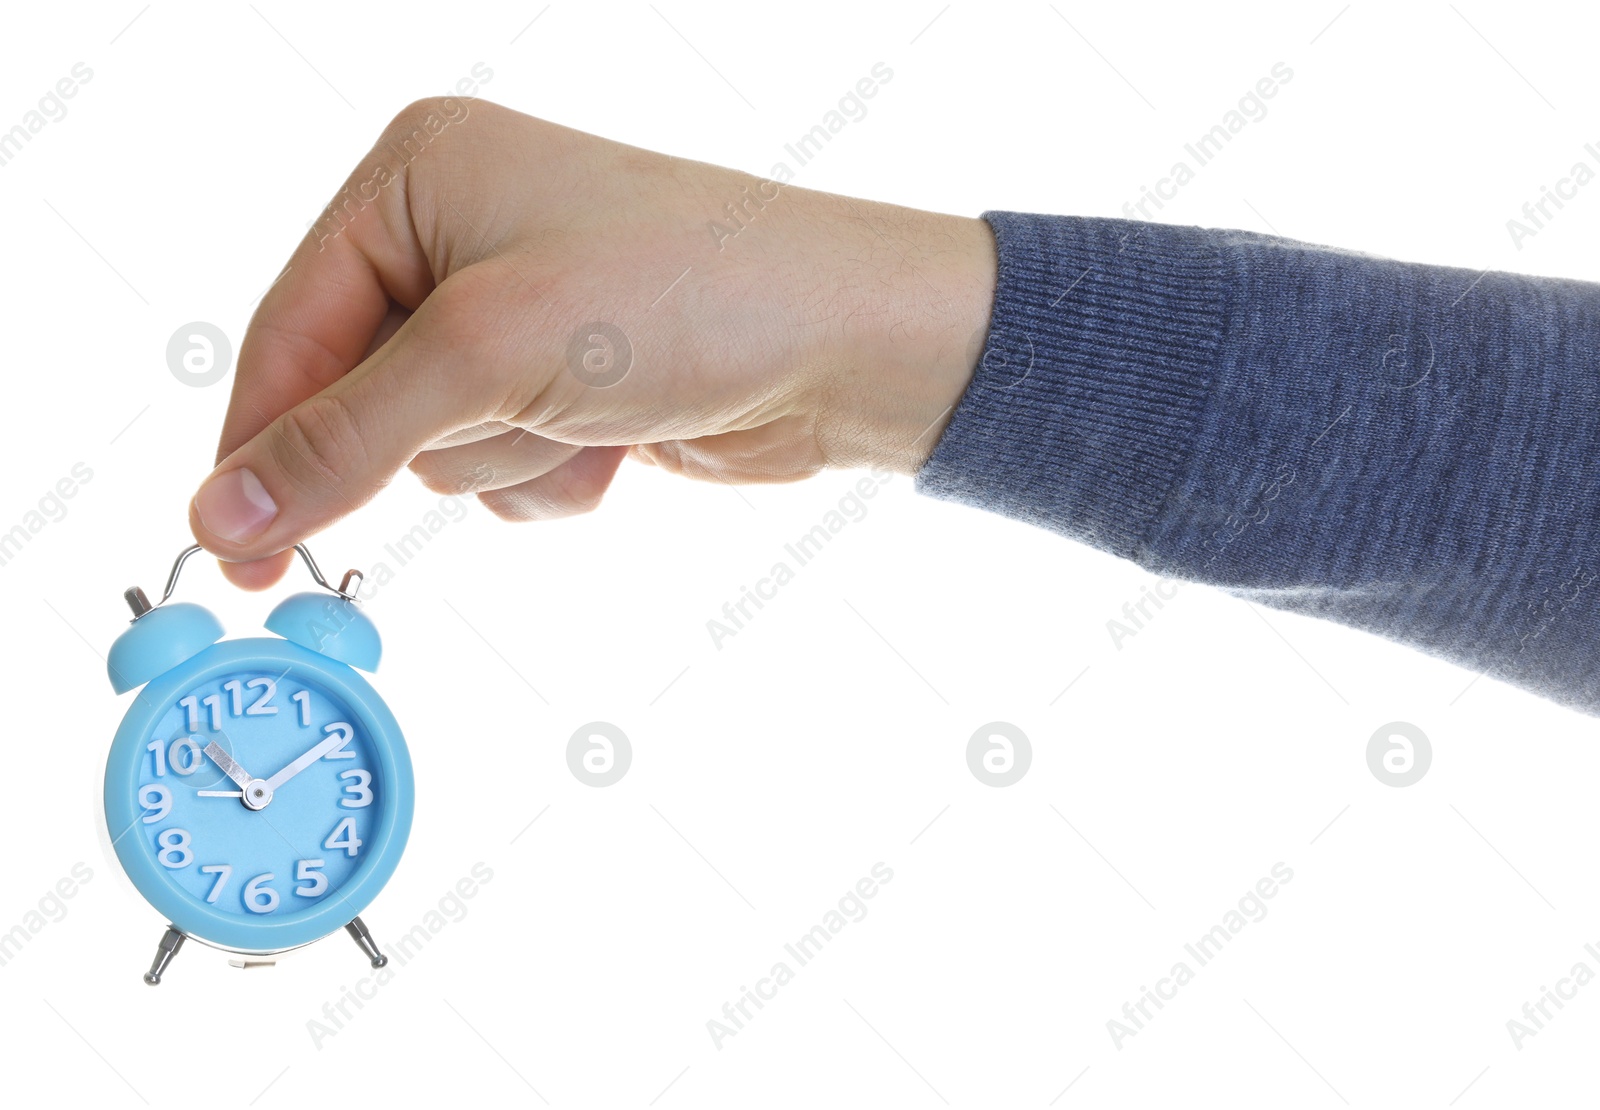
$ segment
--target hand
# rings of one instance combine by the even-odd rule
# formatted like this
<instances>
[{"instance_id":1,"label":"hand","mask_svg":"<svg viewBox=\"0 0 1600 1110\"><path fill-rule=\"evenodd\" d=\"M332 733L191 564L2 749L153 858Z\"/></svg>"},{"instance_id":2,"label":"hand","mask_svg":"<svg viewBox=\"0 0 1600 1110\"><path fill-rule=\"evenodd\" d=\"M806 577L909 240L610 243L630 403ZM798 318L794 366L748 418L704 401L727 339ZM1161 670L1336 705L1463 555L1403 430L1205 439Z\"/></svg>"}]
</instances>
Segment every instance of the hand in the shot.
<instances>
[{"instance_id":1,"label":"hand","mask_svg":"<svg viewBox=\"0 0 1600 1110\"><path fill-rule=\"evenodd\" d=\"M283 784L321 758L327 753L349 741L349 734L342 732L335 733L284 767L265 781L265 789L270 798Z\"/></svg>"},{"instance_id":2,"label":"hand","mask_svg":"<svg viewBox=\"0 0 1600 1110\"><path fill-rule=\"evenodd\" d=\"M246 787L253 781L253 777L236 762L231 757L214 739L204 750L204 754L210 758L224 774L242 789ZM234 792L222 792L202 791L200 796L239 796Z\"/></svg>"},{"instance_id":3,"label":"hand","mask_svg":"<svg viewBox=\"0 0 1600 1110\"><path fill-rule=\"evenodd\" d=\"M984 222L834 196L610 142L482 102L449 99L414 103L394 120L264 297L245 336L216 468L191 505L192 531L239 586L264 589L284 574L294 544L365 503L406 464L435 492L476 493L489 510L510 520L549 519L594 508L626 455L693 477L745 483L801 479L829 466L871 465L910 474L925 461L969 379L986 331L996 271L992 238Z\"/></svg>"}]
</instances>

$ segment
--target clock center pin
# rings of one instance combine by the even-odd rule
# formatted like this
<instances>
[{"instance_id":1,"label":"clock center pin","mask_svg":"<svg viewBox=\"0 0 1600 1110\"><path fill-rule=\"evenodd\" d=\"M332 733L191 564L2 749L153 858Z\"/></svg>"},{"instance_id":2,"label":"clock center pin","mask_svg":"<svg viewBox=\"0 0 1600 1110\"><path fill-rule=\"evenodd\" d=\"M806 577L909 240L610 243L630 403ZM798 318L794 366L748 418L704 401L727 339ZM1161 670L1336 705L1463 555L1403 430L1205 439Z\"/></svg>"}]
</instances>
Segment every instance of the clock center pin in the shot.
<instances>
[{"instance_id":1,"label":"clock center pin","mask_svg":"<svg viewBox=\"0 0 1600 1110\"><path fill-rule=\"evenodd\" d=\"M271 802L273 795L272 788L263 780L257 779L249 782L242 791L242 799L245 806L252 810L262 810Z\"/></svg>"}]
</instances>

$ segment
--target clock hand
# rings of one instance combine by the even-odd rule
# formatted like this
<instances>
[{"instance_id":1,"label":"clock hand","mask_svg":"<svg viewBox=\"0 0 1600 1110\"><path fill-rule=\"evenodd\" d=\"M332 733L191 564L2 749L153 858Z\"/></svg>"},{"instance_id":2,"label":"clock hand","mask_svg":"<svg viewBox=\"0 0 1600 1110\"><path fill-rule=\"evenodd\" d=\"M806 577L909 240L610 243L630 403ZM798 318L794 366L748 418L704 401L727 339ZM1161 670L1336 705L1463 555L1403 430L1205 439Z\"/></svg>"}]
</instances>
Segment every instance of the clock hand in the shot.
<instances>
[{"instance_id":1,"label":"clock hand","mask_svg":"<svg viewBox=\"0 0 1600 1110\"><path fill-rule=\"evenodd\" d=\"M343 732L337 732L292 762L265 781L265 785L268 790L274 792L283 784L329 752L339 747L347 741L348 737Z\"/></svg>"},{"instance_id":2,"label":"clock hand","mask_svg":"<svg viewBox=\"0 0 1600 1110\"><path fill-rule=\"evenodd\" d=\"M230 757L228 753L213 739L204 750L204 754L210 758L222 770L225 775L243 789L253 780L252 776ZM214 792L197 792L202 796L218 796Z\"/></svg>"},{"instance_id":3,"label":"clock hand","mask_svg":"<svg viewBox=\"0 0 1600 1110\"><path fill-rule=\"evenodd\" d=\"M203 797L218 797L239 798L243 797L241 791L222 791L200 790L196 792L196 796Z\"/></svg>"}]
</instances>

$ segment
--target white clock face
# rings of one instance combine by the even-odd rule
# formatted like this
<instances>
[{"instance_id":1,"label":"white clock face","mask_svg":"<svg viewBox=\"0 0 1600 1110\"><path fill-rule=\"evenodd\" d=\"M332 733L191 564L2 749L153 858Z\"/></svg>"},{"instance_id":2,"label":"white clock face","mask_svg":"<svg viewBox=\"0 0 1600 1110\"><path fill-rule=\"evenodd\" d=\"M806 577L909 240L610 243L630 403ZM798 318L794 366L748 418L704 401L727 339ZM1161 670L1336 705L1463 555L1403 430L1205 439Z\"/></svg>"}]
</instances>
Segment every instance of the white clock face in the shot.
<instances>
[{"instance_id":1,"label":"white clock face","mask_svg":"<svg viewBox=\"0 0 1600 1110\"><path fill-rule=\"evenodd\" d=\"M291 673L238 672L195 685L174 698L147 737L135 786L138 818L132 831L166 877L191 899L213 910L255 920L289 914L335 898L361 862L364 836L377 829L386 798L375 754L359 720L349 707L310 678Z\"/></svg>"}]
</instances>

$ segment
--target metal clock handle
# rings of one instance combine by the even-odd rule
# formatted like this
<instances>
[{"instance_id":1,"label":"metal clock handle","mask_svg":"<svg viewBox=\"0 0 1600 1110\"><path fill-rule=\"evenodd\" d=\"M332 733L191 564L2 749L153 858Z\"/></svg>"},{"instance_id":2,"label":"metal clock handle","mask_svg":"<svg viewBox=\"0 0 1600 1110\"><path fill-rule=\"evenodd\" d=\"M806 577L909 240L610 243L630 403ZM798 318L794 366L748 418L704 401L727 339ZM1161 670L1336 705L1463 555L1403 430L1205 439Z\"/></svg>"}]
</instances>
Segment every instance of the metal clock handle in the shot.
<instances>
[{"instance_id":1,"label":"metal clock handle","mask_svg":"<svg viewBox=\"0 0 1600 1110\"><path fill-rule=\"evenodd\" d=\"M168 601L175 591L183 566L190 557L203 549L196 543L188 547L179 554L173 564L160 601L152 605L144 591L135 585L124 592L124 596L136 620ZM361 571L354 569L347 571L338 587L334 587L325 578L306 545L302 543L295 545L294 549L302 558L317 585L352 603L359 602L354 592L364 577Z\"/></svg>"}]
</instances>

